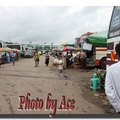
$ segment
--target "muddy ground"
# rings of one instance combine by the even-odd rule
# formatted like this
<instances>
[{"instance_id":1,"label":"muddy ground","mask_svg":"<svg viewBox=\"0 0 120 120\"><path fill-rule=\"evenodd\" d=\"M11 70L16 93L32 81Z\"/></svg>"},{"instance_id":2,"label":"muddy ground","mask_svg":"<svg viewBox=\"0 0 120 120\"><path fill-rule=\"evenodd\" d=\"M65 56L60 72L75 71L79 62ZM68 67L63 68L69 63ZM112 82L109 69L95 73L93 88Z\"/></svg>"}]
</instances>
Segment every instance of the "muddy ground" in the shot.
<instances>
[{"instance_id":1,"label":"muddy ground","mask_svg":"<svg viewBox=\"0 0 120 120\"><path fill-rule=\"evenodd\" d=\"M79 85L84 94L82 94L82 96L83 98L91 103L96 105L103 109L106 114L111 114L110 111L110 109L114 109L113 108L110 103L105 93L105 90L102 86L101 89L94 91L91 89L90 88L90 80L92 76L95 72L96 71L95 69L97 68L89 68L86 70L82 70L80 67L80 66L75 67L77 66L73 67L75 68L64 69L64 72L63 73L59 73L57 69L57 67L53 66L55 67L51 66L51 70L53 70L55 72L57 70L56 74L60 77L63 78L61 77L65 78L64 77L69 80L76 81Z\"/></svg>"},{"instance_id":2,"label":"muddy ground","mask_svg":"<svg viewBox=\"0 0 120 120\"><path fill-rule=\"evenodd\" d=\"M49 108L46 112L45 107L45 105L44 105L42 109L37 111L33 110L18 110L18 106L20 105L19 96L26 96L27 93L31 93L30 99L36 99L36 97L43 99L45 103L48 93L52 93L51 99L56 99L58 102L57 106L61 100L61 96L65 96L67 101L69 99L73 99L77 102L75 102L75 106L73 110L68 110L56 111L56 114L108 114L108 112L106 112L109 107L109 103L103 91L101 91L93 92L90 88L90 84L89 86L91 76L94 72L94 68L87 71L82 72L81 69L77 68L73 69L66 69L63 73L59 73L57 67L53 66L52 63L52 57L48 67L46 67L44 63L45 61L45 57L43 54L40 59L40 66L36 68L35 66L34 68L34 59L32 58L21 59L15 63L15 66L12 66L12 63L8 64L2 65L0 69L0 114L50 114L51 110Z\"/></svg>"}]
</instances>

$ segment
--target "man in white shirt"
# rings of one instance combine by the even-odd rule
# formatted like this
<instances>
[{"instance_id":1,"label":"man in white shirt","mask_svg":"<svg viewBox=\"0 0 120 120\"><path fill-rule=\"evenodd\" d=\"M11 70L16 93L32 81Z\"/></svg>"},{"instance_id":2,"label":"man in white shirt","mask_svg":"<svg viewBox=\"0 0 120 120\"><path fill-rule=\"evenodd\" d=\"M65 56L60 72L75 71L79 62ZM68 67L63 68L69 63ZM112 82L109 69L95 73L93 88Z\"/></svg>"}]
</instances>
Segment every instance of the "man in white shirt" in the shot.
<instances>
[{"instance_id":1,"label":"man in white shirt","mask_svg":"<svg viewBox=\"0 0 120 120\"><path fill-rule=\"evenodd\" d=\"M120 43L116 45L115 49L117 57L119 61L119 62L116 63L110 66L107 70L106 78L105 83L105 91L108 98L110 102L118 114L119 112L120 114Z\"/></svg>"},{"instance_id":2,"label":"man in white shirt","mask_svg":"<svg viewBox=\"0 0 120 120\"><path fill-rule=\"evenodd\" d=\"M2 53L0 51L0 66L1 68L2 60Z\"/></svg>"}]
</instances>

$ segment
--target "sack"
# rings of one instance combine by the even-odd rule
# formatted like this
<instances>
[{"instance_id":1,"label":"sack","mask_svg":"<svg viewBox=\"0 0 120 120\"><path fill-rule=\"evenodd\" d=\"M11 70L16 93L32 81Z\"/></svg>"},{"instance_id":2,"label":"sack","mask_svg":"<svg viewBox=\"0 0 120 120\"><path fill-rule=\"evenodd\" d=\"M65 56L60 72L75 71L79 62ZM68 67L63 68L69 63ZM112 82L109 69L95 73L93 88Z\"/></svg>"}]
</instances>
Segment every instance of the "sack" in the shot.
<instances>
[{"instance_id":1,"label":"sack","mask_svg":"<svg viewBox=\"0 0 120 120\"><path fill-rule=\"evenodd\" d=\"M63 63L63 61L62 60L58 60L58 65L62 65Z\"/></svg>"},{"instance_id":2,"label":"sack","mask_svg":"<svg viewBox=\"0 0 120 120\"><path fill-rule=\"evenodd\" d=\"M53 65L57 65L58 63L58 59L54 59L53 61Z\"/></svg>"}]
</instances>

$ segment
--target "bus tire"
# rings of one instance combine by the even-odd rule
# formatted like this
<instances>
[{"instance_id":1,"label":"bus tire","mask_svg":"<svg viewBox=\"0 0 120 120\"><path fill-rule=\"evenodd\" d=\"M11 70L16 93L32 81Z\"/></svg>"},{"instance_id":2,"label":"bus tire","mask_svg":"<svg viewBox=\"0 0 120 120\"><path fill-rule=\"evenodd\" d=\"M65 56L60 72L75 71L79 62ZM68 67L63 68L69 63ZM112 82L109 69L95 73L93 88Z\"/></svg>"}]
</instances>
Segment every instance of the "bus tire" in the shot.
<instances>
[{"instance_id":1,"label":"bus tire","mask_svg":"<svg viewBox=\"0 0 120 120\"><path fill-rule=\"evenodd\" d=\"M100 68L105 70L106 68L106 57L103 57L100 61L99 68L100 66Z\"/></svg>"}]
</instances>

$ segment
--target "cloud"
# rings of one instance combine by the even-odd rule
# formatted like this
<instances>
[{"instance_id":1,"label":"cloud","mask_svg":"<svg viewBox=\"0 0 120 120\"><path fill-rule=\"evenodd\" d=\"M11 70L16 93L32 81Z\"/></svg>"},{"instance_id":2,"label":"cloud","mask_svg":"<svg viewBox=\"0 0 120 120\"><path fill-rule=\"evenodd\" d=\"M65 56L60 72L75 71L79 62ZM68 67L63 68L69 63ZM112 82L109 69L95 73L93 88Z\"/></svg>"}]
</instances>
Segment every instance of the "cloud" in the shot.
<instances>
[{"instance_id":1,"label":"cloud","mask_svg":"<svg viewBox=\"0 0 120 120\"><path fill-rule=\"evenodd\" d=\"M54 43L54 44L58 44L62 43L66 41L70 42L74 42L75 38L80 36L82 34L89 31L95 32L104 30L108 29L108 27L112 10L112 7L101 7L97 6L93 7L73 7L67 6L69 7L63 6L39 6L41 7L35 6L37 7L31 6L17 6L11 7L12 6L7 7L7 6L2 7L1 5L0 10L0 38L1 40L10 41L17 41L23 43L28 43L31 41L34 43L39 44L44 44L45 41L49 44Z\"/></svg>"}]
</instances>

